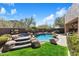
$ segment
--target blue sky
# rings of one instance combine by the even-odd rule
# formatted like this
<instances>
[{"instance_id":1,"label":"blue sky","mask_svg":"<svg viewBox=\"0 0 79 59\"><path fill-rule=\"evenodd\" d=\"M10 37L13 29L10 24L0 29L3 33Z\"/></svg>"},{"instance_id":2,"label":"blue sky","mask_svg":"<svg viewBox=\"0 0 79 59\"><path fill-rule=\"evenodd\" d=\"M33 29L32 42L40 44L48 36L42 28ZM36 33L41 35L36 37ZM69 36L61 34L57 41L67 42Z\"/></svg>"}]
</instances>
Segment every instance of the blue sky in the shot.
<instances>
[{"instance_id":1,"label":"blue sky","mask_svg":"<svg viewBox=\"0 0 79 59\"><path fill-rule=\"evenodd\" d=\"M18 20L26 18L33 16L35 19L37 25L47 24L51 25L49 24L53 24L56 17L61 17L66 13L68 8L73 4L69 3L6 3L2 4L1 2L0 7L0 17L4 17L9 20L11 19L11 20L15 19Z\"/></svg>"}]
</instances>

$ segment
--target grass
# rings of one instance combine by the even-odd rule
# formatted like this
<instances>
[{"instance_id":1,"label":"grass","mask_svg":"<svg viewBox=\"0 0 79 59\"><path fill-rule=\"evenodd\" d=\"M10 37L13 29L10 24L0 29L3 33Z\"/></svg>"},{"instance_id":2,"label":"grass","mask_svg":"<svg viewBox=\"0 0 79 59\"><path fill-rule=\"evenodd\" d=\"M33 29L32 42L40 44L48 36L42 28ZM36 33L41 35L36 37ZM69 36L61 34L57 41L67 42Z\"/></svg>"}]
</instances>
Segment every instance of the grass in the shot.
<instances>
[{"instance_id":1,"label":"grass","mask_svg":"<svg viewBox=\"0 0 79 59\"><path fill-rule=\"evenodd\" d=\"M0 56L67 56L68 55L67 50L68 52L67 48L62 46L50 44L50 43L47 42L43 44L42 45L40 48L33 49L31 48L25 48L13 51L11 51L4 53L0 54Z\"/></svg>"}]
</instances>

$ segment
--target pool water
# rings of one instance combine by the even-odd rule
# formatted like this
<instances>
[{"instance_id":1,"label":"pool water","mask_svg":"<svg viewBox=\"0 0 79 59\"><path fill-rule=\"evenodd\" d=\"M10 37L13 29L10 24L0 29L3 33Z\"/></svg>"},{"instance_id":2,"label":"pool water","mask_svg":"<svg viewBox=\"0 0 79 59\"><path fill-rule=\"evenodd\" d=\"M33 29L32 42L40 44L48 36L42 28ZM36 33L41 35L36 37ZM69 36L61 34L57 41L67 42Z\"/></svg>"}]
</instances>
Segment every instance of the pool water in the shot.
<instances>
[{"instance_id":1,"label":"pool water","mask_svg":"<svg viewBox=\"0 0 79 59\"><path fill-rule=\"evenodd\" d=\"M50 41L48 40L53 38L53 35L51 34L38 34L37 36L36 34L36 39L40 41Z\"/></svg>"}]
</instances>

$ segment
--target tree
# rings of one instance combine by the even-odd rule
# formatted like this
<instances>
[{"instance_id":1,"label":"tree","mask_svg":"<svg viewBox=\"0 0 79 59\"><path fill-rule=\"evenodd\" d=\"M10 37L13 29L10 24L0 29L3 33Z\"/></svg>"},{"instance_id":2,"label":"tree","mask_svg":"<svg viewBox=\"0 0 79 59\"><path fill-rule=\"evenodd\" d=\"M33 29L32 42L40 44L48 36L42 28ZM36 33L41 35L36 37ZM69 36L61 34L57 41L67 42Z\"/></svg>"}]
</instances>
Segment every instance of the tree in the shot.
<instances>
[{"instance_id":1,"label":"tree","mask_svg":"<svg viewBox=\"0 0 79 59\"><path fill-rule=\"evenodd\" d=\"M5 20L4 18L0 18L0 27L3 28L28 28L33 26L33 28L36 24L33 17L29 17L31 18L27 18L19 20Z\"/></svg>"},{"instance_id":2,"label":"tree","mask_svg":"<svg viewBox=\"0 0 79 59\"><path fill-rule=\"evenodd\" d=\"M53 26L56 27L54 26L64 27L64 21L65 23L64 17L65 16L61 17L57 17L55 20L55 22Z\"/></svg>"},{"instance_id":3,"label":"tree","mask_svg":"<svg viewBox=\"0 0 79 59\"><path fill-rule=\"evenodd\" d=\"M50 29L51 27L46 24L45 25L41 25L36 28L40 29Z\"/></svg>"},{"instance_id":4,"label":"tree","mask_svg":"<svg viewBox=\"0 0 79 59\"><path fill-rule=\"evenodd\" d=\"M29 18L25 18L24 22L27 29L28 28L32 26L35 26L36 24L33 17Z\"/></svg>"},{"instance_id":5,"label":"tree","mask_svg":"<svg viewBox=\"0 0 79 59\"><path fill-rule=\"evenodd\" d=\"M6 22L4 18L0 18L0 26L1 28L5 28L6 26Z\"/></svg>"}]
</instances>

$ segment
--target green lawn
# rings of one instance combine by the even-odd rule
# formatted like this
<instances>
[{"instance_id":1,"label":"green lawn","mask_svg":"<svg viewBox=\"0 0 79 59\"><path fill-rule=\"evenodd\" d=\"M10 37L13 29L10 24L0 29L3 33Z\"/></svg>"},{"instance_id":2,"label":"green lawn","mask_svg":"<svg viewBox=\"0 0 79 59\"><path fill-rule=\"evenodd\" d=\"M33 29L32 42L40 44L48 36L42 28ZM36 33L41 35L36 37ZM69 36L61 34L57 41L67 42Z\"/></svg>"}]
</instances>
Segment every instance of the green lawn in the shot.
<instances>
[{"instance_id":1,"label":"green lawn","mask_svg":"<svg viewBox=\"0 0 79 59\"><path fill-rule=\"evenodd\" d=\"M11 51L4 53L0 54L0 56L67 56L67 48L62 46L50 44L50 43L47 42L43 44L42 45L40 48L33 49L31 48L25 48L13 51Z\"/></svg>"}]
</instances>

